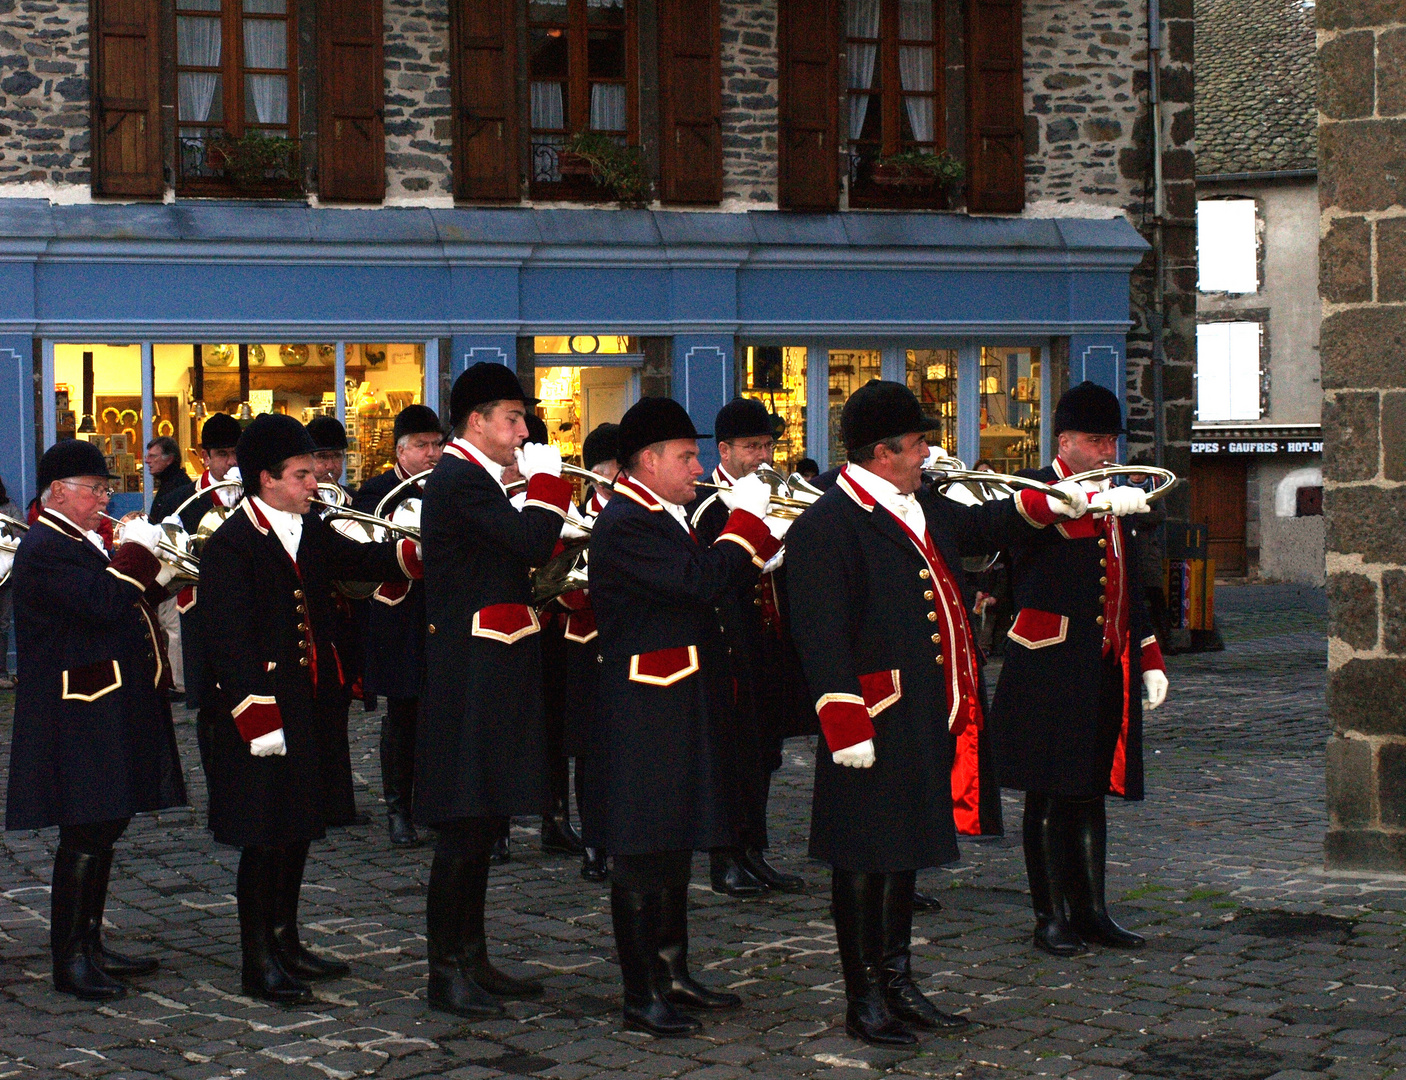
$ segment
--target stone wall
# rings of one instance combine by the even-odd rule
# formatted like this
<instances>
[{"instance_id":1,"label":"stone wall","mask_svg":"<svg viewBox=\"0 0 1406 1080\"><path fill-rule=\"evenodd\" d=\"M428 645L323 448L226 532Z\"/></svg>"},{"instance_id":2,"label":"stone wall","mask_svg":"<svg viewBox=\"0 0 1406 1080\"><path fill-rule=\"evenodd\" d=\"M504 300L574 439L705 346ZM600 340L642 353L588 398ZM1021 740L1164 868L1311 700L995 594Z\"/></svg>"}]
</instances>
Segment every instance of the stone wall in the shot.
<instances>
[{"instance_id":1,"label":"stone wall","mask_svg":"<svg viewBox=\"0 0 1406 1080\"><path fill-rule=\"evenodd\" d=\"M1330 608L1328 704L1332 727L1327 759L1329 830L1324 844L1329 869L1406 871L1406 489L1406 253L1406 174L1399 165L1406 154L1406 31L1399 5L1363 0L1323 0L1318 4L1320 239L1320 291L1323 302L1321 356L1323 368L1328 591Z\"/></svg>"},{"instance_id":2,"label":"stone wall","mask_svg":"<svg viewBox=\"0 0 1406 1080\"><path fill-rule=\"evenodd\" d=\"M777 198L778 112L779 72L777 58L777 0L721 0L722 129L725 208L775 208Z\"/></svg>"},{"instance_id":3,"label":"stone wall","mask_svg":"<svg viewBox=\"0 0 1406 1080\"><path fill-rule=\"evenodd\" d=\"M0 0L0 185L26 185L26 192L63 198L62 189L88 185L90 160L87 3L83 0Z\"/></svg>"},{"instance_id":4,"label":"stone wall","mask_svg":"<svg viewBox=\"0 0 1406 1080\"><path fill-rule=\"evenodd\" d=\"M386 195L387 203L452 204L452 119L448 0L385 0L384 66L385 70Z\"/></svg>"}]
</instances>

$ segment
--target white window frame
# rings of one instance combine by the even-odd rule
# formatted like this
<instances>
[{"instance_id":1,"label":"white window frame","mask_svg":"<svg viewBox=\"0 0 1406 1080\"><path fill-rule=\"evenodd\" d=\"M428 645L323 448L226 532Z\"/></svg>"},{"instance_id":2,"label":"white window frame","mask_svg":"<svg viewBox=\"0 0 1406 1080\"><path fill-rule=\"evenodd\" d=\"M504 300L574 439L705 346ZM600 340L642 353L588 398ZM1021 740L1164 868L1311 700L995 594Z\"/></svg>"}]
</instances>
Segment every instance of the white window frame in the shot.
<instances>
[{"instance_id":1,"label":"white window frame","mask_svg":"<svg viewBox=\"0 0 1406 1080\"><path fill-rule=\"evenodd\" d=\"M1196 372L1198 422L1254 421L1261 419L1261 345L1263 326L1257 322L1222 321L1198 324Z\"/></svg>"}]
</instances>

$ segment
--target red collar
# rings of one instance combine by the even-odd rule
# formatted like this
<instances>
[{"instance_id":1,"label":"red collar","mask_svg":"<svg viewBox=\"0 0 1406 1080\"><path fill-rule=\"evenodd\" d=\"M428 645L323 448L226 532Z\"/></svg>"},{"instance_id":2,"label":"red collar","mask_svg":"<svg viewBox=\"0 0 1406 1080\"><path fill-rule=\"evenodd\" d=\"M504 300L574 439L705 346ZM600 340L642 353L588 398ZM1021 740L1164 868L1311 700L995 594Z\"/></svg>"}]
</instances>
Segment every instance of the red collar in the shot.
<instances>
[{"instance_id":1,"label":"red collar","mask_svg":"<svg viewBox=\"0 0 1406 1080\"><path fill-rule=\"evenodd\" d=\"M79 528L57 512L45 508L40 511L38 520L71 538L87 542L87 537Z\"/></svg>"},{"instance_id":2,"label":"red collar","mask_svg":"<svg viewBox=\"0 0 1406 1080\"><path fill-rule=\"evenodd\" d=\"M1059 456L1056 456L1052 463L1052 468L1058 479L1064 479L1070 476L1074 475L1074 470L1067 465Z\"/></svg>"},{"instance_id":3,"label":"red collar","mask_svg":"<svg viewBox=\"0 0 1406 1080\"><path fill-rule=\"evenodd\" d=\"M650 511L662 512L664 508L661 502L644 485L623 474L616 478L615 485L615 492L624 495Z\"/></svg>"},{"instance_id":4,"label":"red collar","mask_svg":"<svg viewBox=\"0 0 1406 1080\"><path fill-rule=\"evenodd\" d=\"M398 461L394 465L394 473L398 480L403 481L408 480L411 475L402 468Z\"/></svg>"},{"instance_id":5,"label":"red collar","mask_svg":"<svg viewBox=\"0 0 1406 1080\"><path fill-rule=\"evenodd\" d=\"M252 497L243 501L243 508L256 529L263 535L267 535L271 527L270 523L264 514L260 511Z\"/></svg>"}]
</instances>

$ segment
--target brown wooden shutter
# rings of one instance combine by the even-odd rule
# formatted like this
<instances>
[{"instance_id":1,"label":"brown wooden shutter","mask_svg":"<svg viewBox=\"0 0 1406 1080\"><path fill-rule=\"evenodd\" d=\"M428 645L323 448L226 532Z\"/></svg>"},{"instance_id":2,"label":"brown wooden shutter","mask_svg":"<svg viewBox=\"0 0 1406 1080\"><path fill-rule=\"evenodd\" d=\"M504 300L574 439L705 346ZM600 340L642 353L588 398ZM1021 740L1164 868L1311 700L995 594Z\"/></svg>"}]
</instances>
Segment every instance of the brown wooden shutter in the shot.
<instances>
[{"instance_id":1,"label":"brown wooden shutter","mask_svg":"<svg viewBox=\"0 0 1406 1080\"><path fill-rule=\"evenodd\" d=\"M518 83L517 58L516 0L457 0L451 19L451 39L454 103L454 171L456 196L463 199L516 201L520 196L517 87Z\"/></svg>"},{"instance_id":2,"label":"brown wooden shutter","mask_svg":"<svg viewBox=\"0 0 1406 1080\"><path fill-rule=\"evenodd\" d=\"M786 209L835 210L838 206L839 184L837 142L838 106L838 0L781 0L779 15L780 112L779 177L779 202Z\"/></svg>"},{"instance_id":3,"label":"brown wooden shutter","mask_svg":"<svg viewBox=\"0 0 1406 1080\"><path fill-rule=\"evenodd\" d=\"M91 10L93 79L92 186L94 194L162 197L164 185L160 132L159 47L158 0L93 0Z\"/></svg>"},{"instance_id":4,"label":"brown wooden shutter","mask_svg":"<svg viewBox=\"0 0 1406 1080\"><path fill-rule=\"evenodd\" d=\"M967 206L973 211L1020 212L1024 207L1024 166L1025 148L1022 69L1023 53L1020 0L967 0L966 50L968 139L967 158Z\"/></svg>"},{"instance_id":5,"label":"brown wooden shutter","mask_svg":"<svg viewBox=\"0 0 1406 1080\"><path fill-rule=\"evenodd\" d=\"M658 12L659 38L658 58L661 132L662 199L666 202L715 203L722 199L720 15L718 0L660 0Z\"/></svg>"},{"instance_id":6,"label":"brown wooden shutter","mask_svg":"<svg viewBox=\"0 0 1406 1080\"><path fill-rule=\"evenodd\" d=\"M319 130L318 134L319 198L328 201L381 202L385 192L384 77L382 54L383 25L382 0L318 0Z\"/></svg>"}]
</instances>

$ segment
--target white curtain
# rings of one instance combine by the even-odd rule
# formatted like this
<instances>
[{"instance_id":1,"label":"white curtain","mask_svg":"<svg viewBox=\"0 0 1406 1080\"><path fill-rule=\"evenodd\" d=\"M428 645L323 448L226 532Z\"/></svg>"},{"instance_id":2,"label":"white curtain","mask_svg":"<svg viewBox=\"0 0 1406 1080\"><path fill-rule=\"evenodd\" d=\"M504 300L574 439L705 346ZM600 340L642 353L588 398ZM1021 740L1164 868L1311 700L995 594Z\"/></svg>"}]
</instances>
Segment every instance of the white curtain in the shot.
<instances>
[{"instance_id":1,"label":"white curtain","mask_svg":"<svg viewBox=\"0 0 1406 1080\"><path fill-rule=\"evenodd\" d=\"M287 8L287 0L243 0L243 12L253 14L286 14Z\"/></svg>"},{"instance_id":2,"label":"white curtain","mask_svg":"<svg viewBox=\"0 0 1406 1080\"><path fill-rule=\"evenodd\" d=\"M872 87L877 50L876 44L850 43L848 47L848 85L850 90L866 90ZM847 37L877 38L879 34L880 0L849 0L847 7ZM860 94L849 97L849 126L851 139L858 139L863 129L870 101L869 96Z\"/></svg>"},{"instance_id":3,"label":"white curtain","mask_svg":"<svg viewBox=\"0 0 1406 1080\"><path fill-rule=\"evenodd\" d=\"M627 127L625 86L621 84L604 84L598 83L591 86L591 114L590 125L592 130L606 132L624 131Z\"/></svg>"},{"instance_id":4,"label":"white curtain","mask_svg":"<svg viewBox=\"0 0 1406 1080\"><path fill-rule=\"evenodd\" d=\"M246 75L247 99L259 124L279 125L286 124L288 119L288 87L286 75Z\"/></svg>"},{"instance_id":5,"label":"white curtain","mask_svg":"<svg viewBox=\"0 0 1406 1080\"><path fill-rule=\"evenodd\" d=\"M536 130L559 130L565 127L562 84L553 82L532 82L531 87L531 129Z\"/></svg>"},{"instance_id":6,"label":"white curtain","mask_svg":"<svg viewBox=\"0 0 1406 1080\"><path fill-rule=\"evenodd\" d=\"M287 38L288 28L286 20L254 19L244 19L243 24L244 50L244 67L255 69L287 69Z\"/></svg>"},{"instance_id":7,"label":"white curtain","mask_svg":"<svg viewBox=\"0 0 1406 1080\"><path fill-rule=\"evenodd\" d=\"M935 88L934 73L934 53L931 47L902 46L899 50L899 62L902 87L905 91L931 91ZM933 36L932 13L932 0L901 0L899 37L906 40L931 40ZM933 98L905 96L904 102L915 142L932 142L934 127L934 102Z\"/></svg>"},{"instance_id":8,"label":"white curtain","mask_svg":"<svg viewBox=\"0 0 1406 1080\"><path fill-rule=\"evenodd\" d=\"M177 21L177 62L179 66L219 67L221 55L221 24L219 19L181 17ZM179 119L190 121L207 121L209 117L220 79L219 74L208 72L180 72L178 81Z\"/></svg>"}]
</instances>

